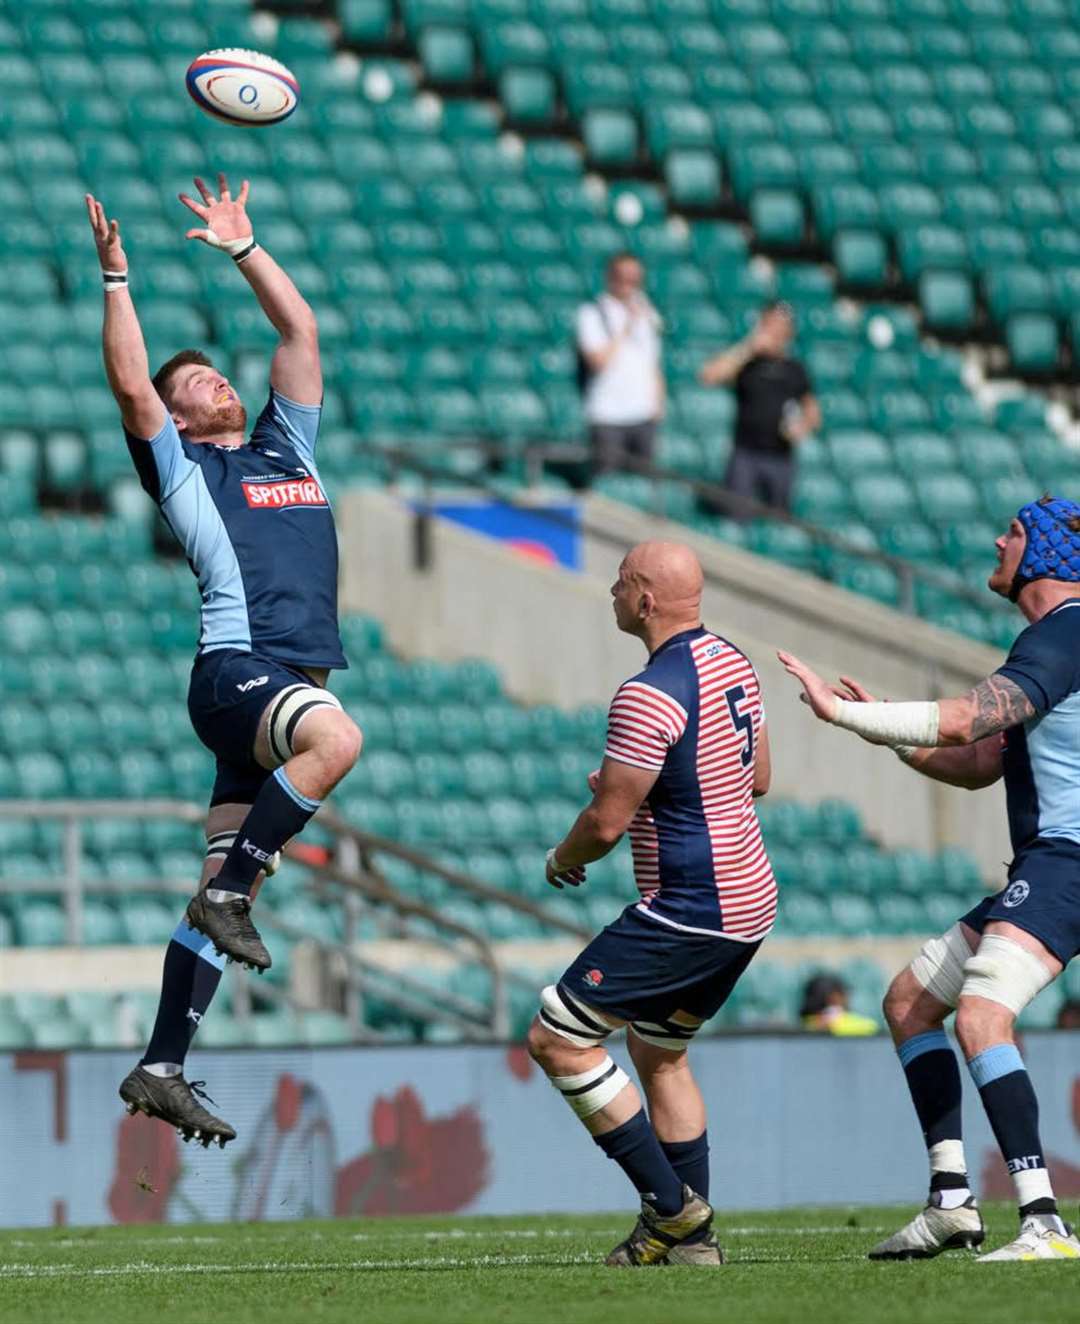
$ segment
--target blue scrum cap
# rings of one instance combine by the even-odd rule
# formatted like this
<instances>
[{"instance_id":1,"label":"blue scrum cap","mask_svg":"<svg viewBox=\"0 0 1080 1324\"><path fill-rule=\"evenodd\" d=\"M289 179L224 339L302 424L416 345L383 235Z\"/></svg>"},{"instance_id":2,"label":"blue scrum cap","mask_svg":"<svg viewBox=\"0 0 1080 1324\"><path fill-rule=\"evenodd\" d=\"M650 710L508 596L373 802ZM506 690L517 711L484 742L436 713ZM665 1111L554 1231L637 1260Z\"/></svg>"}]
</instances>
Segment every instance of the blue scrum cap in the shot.
<instances>
[{"instance_id":1,"label":"blue scrum cap","mask_svg":"<svg viewBox=\"0 0 1080 1324\"><path fill-rule=\"evenodd\" d=\"M1015 602L1024 585L1039 579L1052 579L1065 582L1080 583L1080 503L1047 495L1022 507L1016 515L1027 533L1027 543L1010 591L1010 599Z\"/></svg>"}]
</instances>

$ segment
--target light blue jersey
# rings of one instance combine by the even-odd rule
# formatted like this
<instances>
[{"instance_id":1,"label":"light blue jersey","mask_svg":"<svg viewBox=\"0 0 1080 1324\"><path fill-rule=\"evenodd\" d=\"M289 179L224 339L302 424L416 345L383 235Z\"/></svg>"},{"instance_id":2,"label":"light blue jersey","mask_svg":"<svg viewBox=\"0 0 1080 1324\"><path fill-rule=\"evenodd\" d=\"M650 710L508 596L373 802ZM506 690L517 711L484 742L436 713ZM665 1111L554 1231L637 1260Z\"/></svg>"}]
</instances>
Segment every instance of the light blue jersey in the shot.
<instances>
[{"instance_id":1,"label":"light blue jersey","mask_svg":"<svg viewBox=\"0 0 1080 1324\"><path fill-rule=\"evenodd\" d=\"M321 407L297 404L273 390L255 424L248 444L234 449L182 439L170 416L157 436L146 440L125 435L143 487L157 503L197 576L203 603L199 653L228 649L254 653L298 667L345 668L337 622L338 553L334 519L314 463Z\"/></svg>"}]
</instances>

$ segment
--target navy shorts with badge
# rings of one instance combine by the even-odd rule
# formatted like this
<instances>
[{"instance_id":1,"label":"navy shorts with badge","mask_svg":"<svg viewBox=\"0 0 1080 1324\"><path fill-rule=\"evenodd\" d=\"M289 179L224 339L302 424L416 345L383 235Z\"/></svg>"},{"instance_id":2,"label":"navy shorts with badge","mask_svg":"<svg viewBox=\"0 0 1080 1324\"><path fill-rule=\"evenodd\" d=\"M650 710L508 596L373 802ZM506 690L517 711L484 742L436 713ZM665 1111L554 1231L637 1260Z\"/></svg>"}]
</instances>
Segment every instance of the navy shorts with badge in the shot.
<instances>
[{"instance_id":1,"label":"navy shorts with badge","mask_svg":"<svg viewBox=\"0 0 1080 1324\"><path fill-rule=\"evenodd\" d=\"M665 1022L678 1011L708 1020L724 1005L761 943L744 943L721 937L682 932L643 915L633 904L593 939L560 978L559 984L584 1004L625 1021Z\"/></svg>"},{"instance_id":2,"label":"navy shorts with badge","mask_svg":"<svg viewBox=\"0 0 1080 1324\"><path fill-rule=\"evenodd\" d=\"M1010 866L1007 886L995 895L985 899L960 919L981 935L986 924L993 921L1008 921L1034 936L1065 965L1080 952L1080 844L1063 838L1039 838L1017 855Z\"/></svg>"},{"instance_id":3,"label":"navy shorts with badge","mask_svg":"<svg viewBox=\"0 0 1080 1324\"><path fill-rule=\"evenodd\" d=\"M298 684L312 685L312 679L302 671L256 654L234 649L220 649L197 655L192 669L188 697L189 716L197 736L216 757L217 771L209 805L228 803L251 804L271 772L255 761L253 752L261 716L272 697L284 688Z\"/></svg>"}]
</instances>

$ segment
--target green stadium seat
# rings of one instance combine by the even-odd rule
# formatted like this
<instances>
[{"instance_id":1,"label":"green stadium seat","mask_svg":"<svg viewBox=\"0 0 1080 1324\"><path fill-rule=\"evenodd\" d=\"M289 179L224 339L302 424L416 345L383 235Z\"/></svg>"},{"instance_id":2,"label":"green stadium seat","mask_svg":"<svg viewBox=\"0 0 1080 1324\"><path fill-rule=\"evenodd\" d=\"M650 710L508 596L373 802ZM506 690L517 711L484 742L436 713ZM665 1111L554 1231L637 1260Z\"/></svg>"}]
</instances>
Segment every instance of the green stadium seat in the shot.
<instances>
[{"instance_id":1,"label":"green stadium seat","mask_svg":"<svg viewBox=\"0 0 1080 1324\"><path fill-rule=\"evenodd\" d=\"M825 240L830 240L839 230L876 230L879 218L878 200L874 193L863 184L853 181L839 181L817 187L812 190L813 211L818 231Z\"/></svg>"},{"instance_id":2,"label":"green stadium seat","mask_svg":"<svg viewBox=\"0 0 1080 1324\"><path fill-rule=\"evenodd\" d=\"M713 126L707 113L699 107L687 101L673 100L665 104L650 104L646 106L644 117L646 138L650 151L656 160L661 160L669 152L676 149L709 149L713 144Z\"/></svg>"},{"instance_id":3,"label":"green stadium seat","mask_svg":"<svg viewBox=\"0 0 1080 1324\"><path fill-rule=\"evenodd\" d=\"M681 149L668 153L664 162L665 179L672 201L677 207L700 208L714 207L719 201L721 194L721 174L718 160L711 152L703 150Z\"/></svg>"},{"instance_id":4,"label":"green stadium seat","mask_svg":"<svg viewBox=\"0 0 1080 1324\"><path fill-rule=\"evenodd\" d=\"M918 299L928 328L943 333L963 335L971 330L976 314L976 301L971 279L963 271L944 271L930 270L922 273L918 279Z\"/></svg>"},{"instance_id":5,"label":"green stadium seat","mask_svg":"<svg viewBox=\"0 0 1080 1324\"><path fill-rule=\"evenodd\" d=\"M974 227L967 232L968 247L973 267L978 270L1024 263L1028 256L1028 240L1024 231L1016 227L1002 224L988 224Z\"/></svg>"},{"instance_id":6,"label":"green stadium seat","mask_svg":"<svg viewBox=\"0 0 1080 1324\"><path fill-rule=\"evenodd\" d=\"M552 76L547 70L532 68L509 68L502 73L499 84L500 98L511 121L526 125L549 124L557 118L557 88Z\"/></svg>"},{"instance_id":7,"label":"green stadium seat","mask_svg":"<svg viewBox=\"0 0 1080 1324\"><path fill-rule=\"evenodd\" d=\"M799 247L804 241L806 225L802 202L797 192L789 189L761 188L754 191L750 198L750 213L751 223L760 242L767 246L790 249Z\"/></svg>"},{"instance_id":8,"label":"green stadium seat","mask_svg":"<svg viewBox=\"0 0 1080 1324\"><path fill-rule=\"evenodd\" d=\"M389 0L340 0L337 9L343 35L347 41L361 44L384 43L390 38L394 20L393 6Z\"/></svg>"},{"instance_id":9,"label":"green stadium seat","mask_svg":"<svg viewBox=\"0 0 1080 1324\"><path fill-rule=\"evenodd\" d=\"M885 285L887 277L888 252L885 242L877 232L869 230L845 230L835 233L832 240L832 254L841 282L854 290L877 291Z\"/></svg>"},{"instance_id":10,"label":"green stadium seat","mask_svg":"<svg viewBox=\"0 0 1080 1324\"><path fill-rule=\"evenodd\" d=\"M931 525L944 526L957 521L977 518L980 512L978 491L970 479L959 473L931 474L916 476L914 483L924 517Z\"/></svg>"},{"instance_id":11,"label":"green stadium seat","mask_svg":"<svg viewBox=\"0 0 1080 1324\"><path fill-rule=\"evenodd\" d=\"M915 496L911 486L902 478L897 475L879 473L853 477L851 484L853 504L860 517L872 526L894 522L898 518L914 518L916 514Z\"/></svg>"},{"instance_id":12,"label":"green stadium seat","mask_svg":"<svg viewBox=\"0 0 1080 1324\"><path fill-rule=\"evenodd\" d=\"M1024 375L1048 377L1054 375L1058 367L1059 355L1059 328L1053 317L1035 313L1021 313L1008 318L1005 325L1005 337L1011 363L1016 370Z\"/></svg>"},{"instance_id":13,"label":"green stadium seat","mask_svg":"<svg viewBox=\"0 0 1080 1324\"><path fill-rule=\"evenodd\" d=\"M967 247L963 234L957 229L941 224L925 224L902 229L897 233L897 248L900 271L907 281L915 283L924 272L944 270L966 270L968 263Z\"/></svg>"},{"instance_id":14,"label":"green stadium seat","mask_svg":"<svg viewBox=\"0 0 1080 1324\"><path fill-rule=\"evenodd\" d=\"M852 512L851 500L846 486L841 480L826 473L809 473L800 475L795 487L793 510L799 517L820 524L833 522L849 518Z\"/></svg>"},{"instance_id":15,"label":"green stadium seat","mask_svg":"<svg viewBox=\"0 0 1080 1324\"><path fill-rule=\"evenodd\" d=\"M637 122L633 115L625 110L606 108L594 108L586 111L582 120L584 141L588 157L600 166L617 166L629 164L636 160L638 152L638 131Z\"/></svg>"},{"instance_id":16,"label":"green stadium seat","mask_svg":"<svg viewBox=\"0 0 1080 1324\"><path fill-rule=\"evenodd\" d=\"M1033 266L1017 264L991 270L984 276L983 283L988 309L995 321L1002 322L1016 313L1048 313L1052 306L1052 295L1049 280L1045 274Z\"/></svg>"}]
</instances>

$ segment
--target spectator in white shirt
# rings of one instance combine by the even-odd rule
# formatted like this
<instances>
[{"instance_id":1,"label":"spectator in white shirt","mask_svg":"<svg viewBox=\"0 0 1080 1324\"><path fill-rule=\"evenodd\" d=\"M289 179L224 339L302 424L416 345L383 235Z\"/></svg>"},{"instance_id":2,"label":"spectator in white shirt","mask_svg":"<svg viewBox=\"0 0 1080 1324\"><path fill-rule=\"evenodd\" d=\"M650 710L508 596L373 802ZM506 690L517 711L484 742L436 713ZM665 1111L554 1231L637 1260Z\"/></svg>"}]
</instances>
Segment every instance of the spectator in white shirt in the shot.
<instances>
[{"instance_id":1,"label":"spectator in white shirt","mask_svg":"<svg viewBox=\"0 0 1080 1324\"><path fill-rule=\"evenodd\" d=\"M661 323L658 313L643 292L643 266L634 255L625 252L614 255L607 264L605 291L577 311L577 339L593 475L628 468L628 460L652 463L657 429L665 411L666 389L661 360Z\"/></svg>"}]
</instances>

